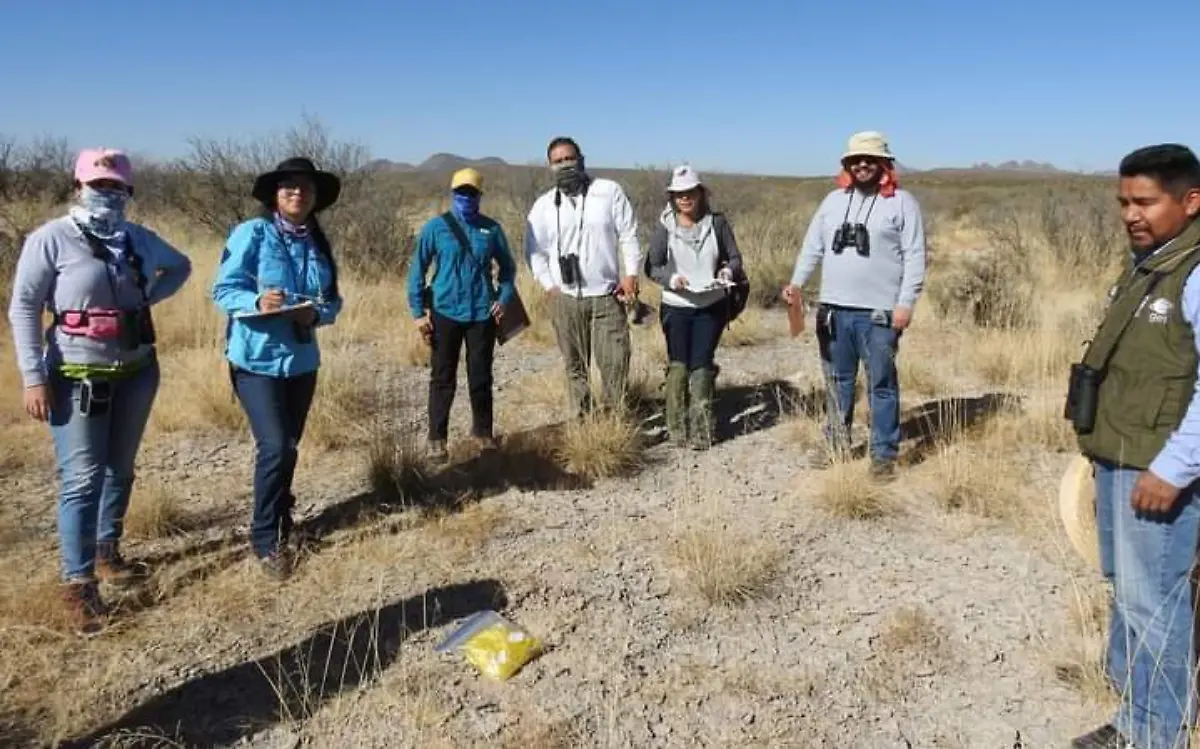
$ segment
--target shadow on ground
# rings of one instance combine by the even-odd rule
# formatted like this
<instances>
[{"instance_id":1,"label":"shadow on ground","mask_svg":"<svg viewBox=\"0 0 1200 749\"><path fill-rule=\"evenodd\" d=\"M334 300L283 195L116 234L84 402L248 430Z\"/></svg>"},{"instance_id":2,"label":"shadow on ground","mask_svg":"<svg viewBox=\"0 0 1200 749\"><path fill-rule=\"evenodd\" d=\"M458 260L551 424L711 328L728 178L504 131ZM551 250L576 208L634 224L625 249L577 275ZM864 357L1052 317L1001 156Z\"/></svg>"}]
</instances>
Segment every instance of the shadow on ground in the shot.
<instances>
[{"instance_id":1,"label":"shadow on ground","mask_svg":"<svg viewBox=\"0 0 1200 749\"><path fill-rule=\"evenodd\" d=\"M723 442L773 427L785 417L797 414L820 415L824 400L824 394L815 388L803 393L788 381L779 379L757 384L718 387L715 394L714 412L716 419L714 443Z\"/></svg>"},{"instance_id":2,"label":"shadow on ground","mask_svg":"<svg viewBox=\"0 0 1200 749\"><path fill-rule=\"evenodd\" d=\"M188 746L226 745L269 728L281 722L310 716L336 695L368 685L394 662L405 639L414 634L487 609L502 611L508 600L499 581L483 580L433 589L423 594L326 624L304 640L273 654L212 673L201 675L149 700L98 731L59 746L77 748L118 745L125 748L163 746L162 736Z\"/></svg>"},{"instance_id":3,"label":"shadow on ground","mask_svg":"<svg viewBox=\"0 0 1200 749\"><path fill-rule=\"evenodd\" d=\"M1003 393L987 393L977 396L953 397L928 401L918 406L901 418L901 441L914 440L913 446L903 452L903 461L908 464L917 464L928 458L940 445L957 438L962 434L984 424L993 417L1003 412L1019 409L1021 404L1020 396ZM867 445L862 445L862 455L866 455Z\"/></svg>"}]
</instances>

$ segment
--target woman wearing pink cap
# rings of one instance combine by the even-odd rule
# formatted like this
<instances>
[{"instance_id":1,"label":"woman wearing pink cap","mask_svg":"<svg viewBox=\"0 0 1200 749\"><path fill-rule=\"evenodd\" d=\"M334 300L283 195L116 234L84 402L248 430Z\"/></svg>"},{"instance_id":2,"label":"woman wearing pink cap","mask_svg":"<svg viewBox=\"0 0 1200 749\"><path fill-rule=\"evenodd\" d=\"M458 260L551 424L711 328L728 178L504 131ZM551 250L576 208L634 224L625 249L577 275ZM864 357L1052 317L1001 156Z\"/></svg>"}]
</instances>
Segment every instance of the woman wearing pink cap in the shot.
<instances>
[{"instance_id":1,"label":"woman wearing pink cap","mask_svg":"<svg viewBox=\"0 0 1200 749\"><path fill-rule=\"evenodd\" d=\"M102 629L108 614L97 583L128 584L135 576L135 569L123 559L118 547L134 477L135 459L160 379L150 307L176 293L191 275L191 262L150 229L125 219L125 208L134 191L131 164L124 152L104 149L81 151L75 167L75 200L66 215L45 223L27 237L18 260L8 313L24 388L24 406L31 417L50 425L61 484L58 511L64 597L74 626L81 635L93 635ZM43 332L41 310L52 312L51 328Z\"/></svg>"}]
</instances>

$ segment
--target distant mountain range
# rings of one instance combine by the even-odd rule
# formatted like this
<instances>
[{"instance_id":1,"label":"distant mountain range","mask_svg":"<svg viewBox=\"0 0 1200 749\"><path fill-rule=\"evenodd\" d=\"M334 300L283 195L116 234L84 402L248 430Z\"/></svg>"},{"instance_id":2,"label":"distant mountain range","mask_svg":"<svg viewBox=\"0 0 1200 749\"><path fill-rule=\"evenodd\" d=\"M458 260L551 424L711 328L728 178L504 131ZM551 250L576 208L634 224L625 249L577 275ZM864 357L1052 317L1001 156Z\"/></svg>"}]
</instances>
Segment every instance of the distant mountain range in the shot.
<instances>
[{"instance_id":1,"label":"distant mountain range","mask_svg":"<svg viewBox=\"0 0 1200 749\"><path fill-rule=\"evenodd\" d=\"M510 163L499 157L487 157L474 159L447 152L440 152L432 155L419 164L415 165L407 162L397 162L386 159L377 159L367 164L366 169L371 171L394 172L447 172L467 167L508 167ZM937 167L930 169L915 169L898 162L897 169L900 173L914 174L925 173L996 173L1019 174L1071 174L1049 163L1026 160L1010 160L994 165L984 161L967 167Z\"/></svg>"},{"instance_id":2,"label":"distant mountain range","mask_svg":"<svg viewBox=\"0 0 1200 749\"><path fill-rule=\"evenodd\" d=\"M501 167L509 165L505 160L495 157L486 157L479 159L472 159L450 153L435 153L418 165L405 162L394 162L387 159L377 159L367 164L366 169L372 171L397 172L412 172L416 171L433 172L451 171L467 167Z\"/></svg>"}]
</instances>

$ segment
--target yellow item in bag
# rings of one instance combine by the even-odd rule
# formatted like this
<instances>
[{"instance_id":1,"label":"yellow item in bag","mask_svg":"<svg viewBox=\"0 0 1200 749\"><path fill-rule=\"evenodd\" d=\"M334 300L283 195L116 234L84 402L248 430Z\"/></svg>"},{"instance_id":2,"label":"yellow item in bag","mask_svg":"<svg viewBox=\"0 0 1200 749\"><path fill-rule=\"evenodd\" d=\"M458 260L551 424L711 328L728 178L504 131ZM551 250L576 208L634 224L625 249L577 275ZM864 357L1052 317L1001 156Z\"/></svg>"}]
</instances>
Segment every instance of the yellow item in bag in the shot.
<instances>
[{"instance_id":1,"label":"yellow item in bag","mask_svg":"<svg viewBox=\"0 0 1200 749\"><path fill-rule=\"evenodd\" d=\"M493 611L483 611L469 617L459 628L435 648L439 652L459 652L484 675L501 681L509 679L526 664L541 654L541 642L522 628L505 619Z\"/></svg>"}]
</instances>

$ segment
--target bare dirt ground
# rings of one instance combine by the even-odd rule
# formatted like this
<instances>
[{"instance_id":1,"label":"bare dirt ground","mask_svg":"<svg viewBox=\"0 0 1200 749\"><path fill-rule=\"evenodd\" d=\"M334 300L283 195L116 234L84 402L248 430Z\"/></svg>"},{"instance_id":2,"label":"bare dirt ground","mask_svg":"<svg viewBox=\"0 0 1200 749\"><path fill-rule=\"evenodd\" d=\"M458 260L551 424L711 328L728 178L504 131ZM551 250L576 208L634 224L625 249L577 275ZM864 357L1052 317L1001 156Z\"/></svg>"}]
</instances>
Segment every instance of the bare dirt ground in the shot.
<instances>
[{"instance_id":1,"label":"bare dirt ground","mask_svg":"<svg viewBox=\"0 0 1200 749\"><path fill-rule=\"evenodd\" d=\"M1015 471L1023 498L1011 502L1024 521L946 508L943 480L953 440L928 413L967 408L971 422L1006 418L994 388L959 382L950 395L904 391L907 464L894 483L878 490L863 481L863 461L822 471L807 467L804 448L818 427L804 409L819 381L813 342L777 336L756 345L718 349L720 440L708 453L678 452L661 442L661 413L645 413L646 462L629 476L591 480L534 457L495 460L457 446L457 462L433 480L455 488L459 501L426 510L382 505L370 495L362 452L303 453L297 488L299 524L313 539L293 580L269 584L247 560L244 533L250 509L251 446L247 434L179 437L144 445L136 501L173 497L172 533L130 543L128 551L155 565L148 589L127 596L117 628L93 642L76 641L55 631L54 483L48 466L6 478L0 520L10 573L27 579L5 586L10 625L0 632L0 647L24 653L22 673L2 668L0 689L57 696L37 706L7 698L6 746L40 745L56 736L65 746L440 747L482 746L965 747L1056 747L1104 718L1103 704L1078 688L1088 666L1078 664L1077 609L1095 585L1054 525L1054 492L1066 455L1031 446ZM524 342L497 352L497 428L512 441L562 422L557 352ZM507 683L488 681L462 659L432 650L463 616L493 607L542 638L547 651ZM362 363L381 386L375 414L392 427L423 418L427 369L382 363L362 348ZM948 353L943 340L918 338L900 354L934 370ZM461 371L451 438L467 433L466 383ZM761 325L774 334L787 328L781 314L763 311Z\"/></svg>"}]
</instances>

